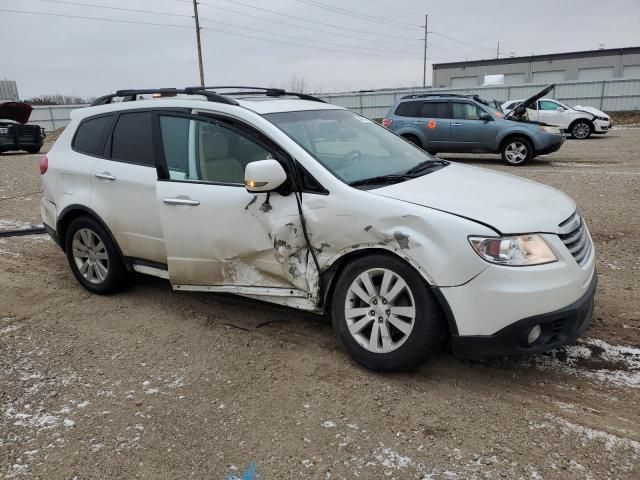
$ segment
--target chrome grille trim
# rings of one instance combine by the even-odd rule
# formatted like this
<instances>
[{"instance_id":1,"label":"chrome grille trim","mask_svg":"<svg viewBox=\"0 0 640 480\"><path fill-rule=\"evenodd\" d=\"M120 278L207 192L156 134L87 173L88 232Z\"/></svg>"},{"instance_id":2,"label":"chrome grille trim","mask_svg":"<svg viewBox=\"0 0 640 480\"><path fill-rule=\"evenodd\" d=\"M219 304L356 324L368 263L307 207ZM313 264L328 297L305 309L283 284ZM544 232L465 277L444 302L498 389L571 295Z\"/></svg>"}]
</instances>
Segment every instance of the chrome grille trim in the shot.
<instances>
[{"instance_id":1,"label":"chrome grille trim","mask_svg":"<svg viewBox=\"0 0 640 480\"><path fill-rule=\"evenodd\" d=\"M582 219L577 211L573 215L559 225L559 237L572 255L578 264L582 266L589 257L593 247L592 242L587 229Z\"/></svg>"}]
</instances>

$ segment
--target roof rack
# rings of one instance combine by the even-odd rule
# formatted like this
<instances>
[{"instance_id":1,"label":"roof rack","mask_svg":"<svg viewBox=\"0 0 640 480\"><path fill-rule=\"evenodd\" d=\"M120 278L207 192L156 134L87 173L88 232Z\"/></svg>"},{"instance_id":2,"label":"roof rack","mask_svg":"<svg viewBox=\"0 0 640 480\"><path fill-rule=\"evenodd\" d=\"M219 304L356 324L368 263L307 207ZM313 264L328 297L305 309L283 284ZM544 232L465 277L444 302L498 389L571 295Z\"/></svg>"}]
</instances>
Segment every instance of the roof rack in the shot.
<instances>
[{"instance_id":1,"label":"roof rack","mask_svg":"<svg viewBox=\"0 0 640 480\"><path fill-rule=\"evenodd\" d=\"M477 94L470 95L462 94L438 93L429 93L425 94L412 94L401 97L401 99L417 98L438 97L449 97L470 98L480 98Z\"/></svg>"},{"instance_id":2,"label":"roof rack","mask_svg":"<svg viewBox=\"0 0 640 480\"><path fill-rule=\"evenodd\" d=\"M191 93L207 91L208 92L215 93L219 90L232 90L236 89L239 91L225 92L224 96L236 96L262 94L269 97L294 96L304 100L326 103L325 101L317 97L307 94L287 91L284 89L269 87L234 86L196 86L184 88Z\"/></svg>"},{"instance_id":3,"label":"roof rack","mask_svg":"<svg viewBox=\"0 0 640 480\"><path fill-rule=\"evenodd\" d=\"M174 97L180 94L204 96L208 101L232 105L239 105L238 101L216 93L203 90L193 90L189 88L182 89L170 88L160 88L158 89L137 89L119 90L114 94L105 95L98 98L92 102L91 106L103 105L112 103L114 98L121 97L123 102L132 101L136 101L138 95L153 94L157 94L163 97Z\"/></svg>"}]
</instances>

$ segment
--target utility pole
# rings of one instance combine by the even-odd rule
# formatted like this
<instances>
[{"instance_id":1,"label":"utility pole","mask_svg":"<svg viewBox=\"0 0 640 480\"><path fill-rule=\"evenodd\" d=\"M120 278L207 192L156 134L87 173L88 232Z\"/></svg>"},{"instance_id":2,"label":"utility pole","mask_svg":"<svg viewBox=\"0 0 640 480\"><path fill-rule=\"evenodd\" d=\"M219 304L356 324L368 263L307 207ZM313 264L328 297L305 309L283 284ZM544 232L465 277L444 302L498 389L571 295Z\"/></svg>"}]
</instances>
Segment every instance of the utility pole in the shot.
<instances>
[{"instance_id":1,"label":"utility pole","mask_svg":"<svg viewBox=\"0 0 640 480\"><path fill-rule=\"evenodd\" d=\"M500 42L498 40L497 44L497 48L496 51L497 49L496 59L499 59L500 49Z\"/></svg>"},{"instance_id":2,"label":"utility pole","mask_svg":"<svg viewBox=\"0 0 640 480\"><path fill-rule=\"evenodd\" d=\"M425 15L424 41L423 64L423 88L427 87L426 86L426 82L427 62L427 38L428 32L427 28L428 24L428 15Z\"/></svg>"},{"instance_id":3,"label":"utility pole","mask_svg":"<svg viewBox=\"0 0 640 480\"><path fill-rule=\"evenodd\" d=\"M197 43L198 57L199 66L200 84L203 88L205 86L204 77L202 55L202 51L200 33L201 27L200 29L199 18L198 13L197 0L193 0L194 14Z\"/></svg>"}]
</instances>

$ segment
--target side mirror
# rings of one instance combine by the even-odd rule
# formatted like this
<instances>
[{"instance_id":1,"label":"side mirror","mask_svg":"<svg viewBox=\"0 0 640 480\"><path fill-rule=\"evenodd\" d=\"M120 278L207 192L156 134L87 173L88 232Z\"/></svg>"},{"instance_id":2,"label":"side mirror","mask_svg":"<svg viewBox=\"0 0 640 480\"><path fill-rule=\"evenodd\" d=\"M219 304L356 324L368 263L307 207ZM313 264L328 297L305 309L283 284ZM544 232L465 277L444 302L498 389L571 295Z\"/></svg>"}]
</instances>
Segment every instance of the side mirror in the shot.
<instances>
[{"instance_id":1,"label":"side mirror","mask_svg":"<svg viewBox=\"0 0 640 480\"><path fill-rule=\"evenodd\" d=\"M558 106L557 108L556 106L556 111L563 111L566 109L560 106Z\"/></svg>"},{"instance_id":2,"label":"side mirror","mask_svg":"<svg viewBox=\"0 0 640 480\"><path fill-rule=\"evenodd\" d=\"M286 173L278 161L273 159L266 159L252 162L246 165L245 172L245 188L250 192L269 192L275 190L283 184L287 179Z\"/></svg>"},{"instance_id":3,"label":"side mirror","mask_svg":"<svg viewBox=\"0 0 640 480\"><path fill-rule=\"evenodd\" d=\"M493 120L493 119L489 113L485 112L481 112L479 116L479 119L485 121L489 121Z\"/></svg>"}]
</instances>

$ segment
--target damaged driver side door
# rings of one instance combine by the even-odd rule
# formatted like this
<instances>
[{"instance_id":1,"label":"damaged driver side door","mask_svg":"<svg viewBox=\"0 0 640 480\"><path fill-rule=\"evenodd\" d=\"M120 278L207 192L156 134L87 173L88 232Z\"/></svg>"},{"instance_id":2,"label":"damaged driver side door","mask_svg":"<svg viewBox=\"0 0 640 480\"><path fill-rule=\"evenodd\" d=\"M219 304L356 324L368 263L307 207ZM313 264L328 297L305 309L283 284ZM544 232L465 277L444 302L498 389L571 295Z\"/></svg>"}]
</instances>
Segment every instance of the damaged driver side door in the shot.
<instances>
[{"instance_id":1,"label":"damaged driver side door","mask_svg":"<svg viewBox=\"0 0 640 480\"><path fill-rule=\"evenodd\" d=\"M256 160L275 159L284 164L283 156L244 127L228 120L184 114L157 113L156 124L162 141L157 153L160 160L158 167L157 197L166 247L169 278L175 289L229 292L259 297L288 297L303 302L309 300L317 272L311 272L309 265L313 265L302 231L295 194L283 195L276 193L248 193L244 185L244 171L247 164Z\"/></svg>"}]
</instances>

